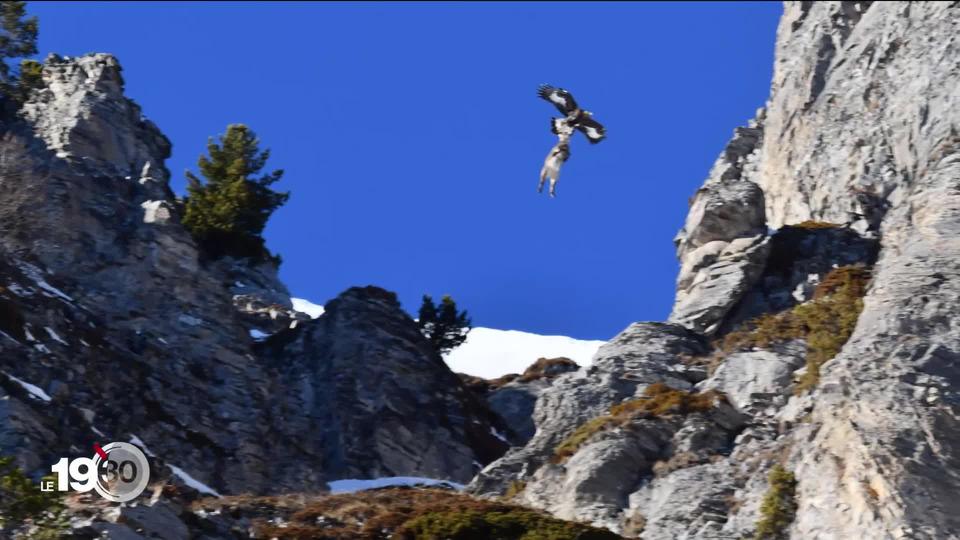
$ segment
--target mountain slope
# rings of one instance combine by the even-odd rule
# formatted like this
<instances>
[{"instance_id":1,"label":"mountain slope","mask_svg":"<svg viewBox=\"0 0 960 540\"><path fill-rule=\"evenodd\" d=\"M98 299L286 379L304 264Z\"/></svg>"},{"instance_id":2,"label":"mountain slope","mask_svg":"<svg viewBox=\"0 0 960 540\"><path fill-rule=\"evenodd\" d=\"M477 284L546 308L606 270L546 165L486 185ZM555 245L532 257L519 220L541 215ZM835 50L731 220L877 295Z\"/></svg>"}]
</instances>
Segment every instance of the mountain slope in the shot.
<instances>
[{"instance_id":1,"label":"mountain slope","mask_svg":"<svg viewBox=\"0 0 960 540\"><path fill-rule=\"evenodd\" d=\"M960 386L960 201L960 38L960 7L954 2L787 2L777 35L775 72L769 100L749 125L738 129L691 202L688 217L676 240L681 265L676 303L668 325L634 324L603 347L589 372L562 375L540 395L535 408L536 436L482 471L467 489L490 496L510 492L515 501L647 539L752 537L761 526L768 536L787 538L952 538L960 534L959 390Z\"/></svg>"},{"instance_id":2,"label":"mountain slope","mask_svg":"<svg viewBox=\"0 0 960 540\"><path fill-rule=\"evenodd\" d=\"M426 476L467 482L475 469L502 453L506 445L492 433L502 425L483 403L477 402L428 346L407 314L382 298L386 293L350 291L330 302L330 312L314 320L296 311L274 265L232 259L206 260L182 225L164 164L171 144L124 93L120 66L111 55L98 54L69 59L51 56L43 63L43 87L33 93L17 118L0 125L0 319L0 362L3 415L0 419L0 454L17 456L17 464L32 476L44 475L60 456L89 456L94 442L137 440L151 449L156 480L184 484L183 477L220 494L279 492L324 485L325 480L372 475ZM367 449L333 427L378 416L393 423L378 426L377 434L395 443ZM399 459L407 447L399 441L410 432L443 434L441 439L413 441L416 459ZM336 384L315 375L348 366L369 374ZM279 353L270 348L282 338L288 345L322 333L317 346ZM373 383L378 400L392 415L354 398ZM362 319L348 323L332 308L337 304ZM376 320L380 329L370 333L364 319ZM394 381L393 387L375 385L373 379ZM423 416L411 403L433 412ZM443 458L424 459L431 451ZM307 442L304 432L319 435Z\"/></svg>"}]
</instances>

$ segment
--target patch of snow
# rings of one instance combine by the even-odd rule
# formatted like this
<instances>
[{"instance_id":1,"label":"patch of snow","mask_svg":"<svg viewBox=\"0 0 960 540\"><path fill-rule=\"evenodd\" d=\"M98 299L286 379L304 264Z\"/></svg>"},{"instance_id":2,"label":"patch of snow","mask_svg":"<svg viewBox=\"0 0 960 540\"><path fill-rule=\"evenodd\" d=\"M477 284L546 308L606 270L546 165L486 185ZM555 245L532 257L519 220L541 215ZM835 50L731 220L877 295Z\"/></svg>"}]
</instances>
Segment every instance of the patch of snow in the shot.
<instances>
[{"instance_id":1,"label":"patch of snow","mask_svg":"<svg viewBox=\"0 0 960 540\"><path fill-rule=\"evenodd\" d=\"M159 336L158 341L166 345L168 345L168 343L164 338L160 337Z\"/></svg>"},{"instance_id":2,"label":"patch of snow","mask_svg":"<svg viewBox=\"0 0 960 540\"><path fill-rule=\"evenodd\" d=\"M186 324L190 326L197 326L202 324L202 320L192 316L185 314L180 314L178 319L181 323Z\"/></svg>"},{"instance_id":3,"label":"patch of snow","mask_svg":"<svg viewBox=\"0 0 960 540\"><path fill-rule=\"evenodd\" d=\"M315 304L305 299L297 298L291 298L293 309L298 312L304 313L314 319L320 317L325 311L323 306Z\"/></svg>"},{"instance_id":4,"label":"patch of snow","mask_svg":"<svg viewBox=\"0 0 960 540\"><path fill-rule=\"evenodd\" d=\"M246 287L246 285L239 281L235 281L235 287L242 288Z\"/></svg>"},{"instance_id":5,"label":"patch of snow","mask_svg":"<svg viewBox=\"0 0 960 540\"><path fill-rule=\"evenodd\" d=\"M19 345L21 343L20 342L5 332L4 333L1 329L0 332L0 336L6 337L8 339Z\"/></svg>"},{"instance_id":6,"label":"patch of snow","mask_svg":"<svg viewBox=\"0 0 960 540\"><path fill-rule=\"evenodd\" d=\"M40 343L38 343L34 345L34 346L37 350L41 352L46 354L50 354L51 352L46 346Z\"/></svg>"},{"instance_id":7,"label":"patch of snow","mask_svg":"<svg viewBox=\"0 0 960 540\"><path fill-rule=\"evenodd\" d=\"M88 347L90 346L86 341L81 338L79 341L83 346Z\"/></svg>"},{"instance_id":8,"label":"patch of snow","mask_svg":"<svg viewBox=\"0 0 960 540\"><path fill-rule=\"evenodd\" d=\"M106 435L101 431L95 427L96 426L91 425L91 428L93 432L101 437L106 437Z\"/></svg>"},{"instance_id":9,"label":"patch of snow","mask_svg":"<svg viewBox=\"0 0 960 540\"><path fill-rule=\"evenodd\" d=\"M250 337L255 340L260 341L266 339L272 335L257 329L250 329L249 331Z\"/></svg>"},{"instance_id":10,"label":"patch of snow","mask_svg":"<svg viewBox=\"0 0 960 540\"><path fill-rule=\"evenodd\" d=\"M149 449L137 435L131 435L129 442L140 447L147 455L153 457L157 456L152 452Z\"/></svg>"},{"instance_id":11,"label":"patch of snow","mask_svg":"<svg viewBox=\"0 0 960 540\"><path fill-rule=\"evenodd\" d=\"M26 263L21 263L19 266L21 270L29 277L42 289L48 293L70 302L74 302L72 298L48 283L41 277L42 273L37 267Z\"/></svg>"},{"instance_id":12,"label":"patch of snow","mask_svg":"<svg viewBox=\"0 0 960 540\"><path fill-rule=\"evenodd\" d=\"M328 482L329 489L331 494L346 493L386 487L401 486L442 486L452 488L458 490L463 490L465 486L451 481L417 477L385 477L374 479L348 479L332 481Z\"/></svg>"},{"instance_id":13,"label":"patch of snow","mask_svg":"<svg viewBox=\"0 0 960 540\"><path fill-rule=\"evenodd\" d=\"M47 393L37 386L22 380L9 374L4 374L9 378L20 385L29 393L34 397L47 402L51 401L51 397Z\"/></svg>"},{"instance_id":14,"label":"patch of snow","mask_svg":"<svg viewBox=\"0 0 960 540\"><path fill-rule=\"evenodd\" d=\"M518 331L478 327L471 330L463 344L446 355L444 359L453 371L491 379L510 373L521 373L539 358L567 357L581 366L590 365L595 354L604 341L594 340L581 340L564 336L548 336Z\"/></svg>"},{"instance_id":15,"label":"patch of snow","mask_svg":"<svg viewBox=\"0 0 960 540\"><path fill-rule=\"evenodd\" d=\"M490 426L490 433L497 438L503 442L509 445L510 444L508 440L499 432L492 426Z\"/></svg>"},{"instance_id":16,"label":"patch of snow","mask_svg":"<svg viewBox=\"0 0 960 540\"><path fill-rule=\"evenodd\" d=\"M23 331L24 329L25 338L26 338L28 342L35 342L36 340L32 334L29 329L29 326L24 326Z\"/></svg>"},{"instance_id":17,"label":"patch of snow","mask_svg":"<svg viewBox=\"0 0 960 540\"><path fill-rule=\"evenodd\" d=\"M17 296L21 297L28 296L32 296L33 293L21 287L15 283L11 283L6 286L6 288Z\"/></svg>"},{"instance_id":18,"label":"patch of snow","mask_svg":"<svg viewBox=\"0 0 960 540\"><path fill-rule=\"evenodd\" d=\"M64 345L69 346L69 344L59 337L55 331L49 327L45 327L47 334L54 340Z\"/></svg>"},{"instance_id":19,"label":"patch of snow","mask_svg":"<svg viewBox=\"0 0 960 540\"><path fill-rule=\"evenodd\" d=\"M167 465L177 477L178 477L188 486L202 493L213 495L217 497L222 497L219 493L203 483L195 479L180 468L170 464Z\"/></svg>"},{"instance_id":20,"label":"patch of snow","mask_svg":"<svg viewBox=\"0 0 960 540\"><path fill-rule=\"evenodd\" d=\"M140 204L144 211L143 223L156 223L158 220L165 221L169 216L169 212L162 206L164 202L163 200L148 200Z\"/></svg>"}]
</instances>

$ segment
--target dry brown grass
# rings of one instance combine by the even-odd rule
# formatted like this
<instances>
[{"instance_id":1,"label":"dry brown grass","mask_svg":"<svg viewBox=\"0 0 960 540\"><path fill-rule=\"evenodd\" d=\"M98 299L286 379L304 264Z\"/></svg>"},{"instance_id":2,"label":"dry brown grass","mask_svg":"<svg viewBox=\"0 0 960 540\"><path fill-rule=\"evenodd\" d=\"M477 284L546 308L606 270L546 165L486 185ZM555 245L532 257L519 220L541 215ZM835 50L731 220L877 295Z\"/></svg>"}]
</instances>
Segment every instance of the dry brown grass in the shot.
<instances>
[{"instance_id":1,"label":"dry brown grass","mask_svg":"<svg viewBox=\"0 0 960 540\"><path fill-rule=\"evenodd\" d=\"M288 540L384 540L388 538L403 540L445 538L470 539L491 537L480 531L494 531L496 537L505 539L544 540L586 539L615 540L618 536L603 530L576 523L559 520L541 512L495 500L478 499L464 494L438 489L388 488L347 494L302 496L296 495L266 497L236 496L196 501L192 506L193 510L220 511L226 514L251 518L254 538ZM539 531L549 531L550 535L541 535ZM281 522L270 522L279 517Z\"/></svg>"},{"instance_id":2,"label":"dry brown grass","mask_svg":"<svg viewBox=\"0 0 960 540\"><path fill-rule=\"evenodd\" d=\"M526 487L526 482L522 480L515 480L510 482L504 496L505 500L510 500L518 495L523 492Z\"/></svg>"},{"instance_id":3,"label":"dry brown grass","mask_svg":"<svg viewBox=\"0 0 960 540\"><path fill-rule=\"evenodd\" d=\"M813 220L808 220L797 224L789 225L791 227L805 229L825 229L838 228L843 226L838 224Z\"/></svg>"},{"instance_id":4,"label":"dry brown grass","mask_svg":"<svg viewBox=\"0 0 960 540\"><path fill-rule=\"evenodd\" d=\"M795 388L797 393L802 393L815 387L818 383L820 366L837 355L852 333L863 307L862 299L866 292L870 278L870 270L861 265L851 265L837 268L826 274L814 291L812 300L776 314L766 314L745 323L740 327L724 336L719 345L720 354L755 348L766 349L776 344L796 340L803 340L807 344L806 371Z\"/></svg>"},{"instance_id":5,"label":"dry brown grass","mask_svg":"<svg viewBox=\"0 0 960 540\"><path fill-rule=\"evenodd\" d=\"M576 452L582 445L599 432L624 425L639 417L667 417L708 411L717 405L718 401L727 399L722 393L712 390L701 393L690 392L672 388L662 383L653 383L646 388L641 398L625 401L610 407L609 413L590 420L577 428L573 433L556 448L552 459L553 463L562 463Z\"/></svg>"},{"instance_id":6,"label":"dry brown grass","mask_svg":"<svg viewBox=\"0 0 960 540\"><path fill-rule=\"evenodd\" d=\"M530 382L544 378L551 378L568 371L577 369L579 366L573 360L563 357L555 358L539 358L534 364L530 365L518 379L521 382Z\"/></svg>"}]
</instances>

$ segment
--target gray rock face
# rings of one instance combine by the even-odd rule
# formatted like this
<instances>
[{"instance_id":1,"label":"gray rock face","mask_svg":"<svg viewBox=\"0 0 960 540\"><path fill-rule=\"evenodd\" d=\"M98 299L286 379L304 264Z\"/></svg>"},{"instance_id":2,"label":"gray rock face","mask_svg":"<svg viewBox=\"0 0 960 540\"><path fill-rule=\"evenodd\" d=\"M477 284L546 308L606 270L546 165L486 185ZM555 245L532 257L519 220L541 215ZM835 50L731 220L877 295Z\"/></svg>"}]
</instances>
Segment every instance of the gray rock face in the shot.
<instances>
[{"instance_id":1,"label":"gray rock face","mask_svg":"<svg viewBox=\"0 0 960 540\"><path fill-rule=\"evenodd\" d=\"M291 439L298 439L297 451L280 460L278 466L302 472L301 462L322 462L325 479L422 476L468 482L476 471L475 463L487 463L505 452L507 444L497 436L505 427L460 381L431 349L413 320L402 311L394 294L374 287L351 289L325 305L325 315L267 340L260 354L274 372L272 416L285 419L276 428Z\"/></svg>"},{"instance_id":2,"label":"gray rock face","mask_svg":"<svg viewBox=\"0 0 960 540\"><path fill-rule=\"evenodd\" d=\"M541 379L529 382L511 382L490 393L486 400L490 408L505 421L507 425L515 435L517 443L524 444L532 438L536 430L533 420L533 415L538 397L551 385L552 381L548 379Z\"/></svg>"},{"instance_id":3,"label":"gray rock face","mask_svg":"<svg viewBox=\"0 0 960 540\"><path fill-rule=\"evenodd\" d=\"M788 2L778 31L775 73L769 101L748 132L739 131L692 202L687 222L677 238L681 267L672 321L718 338L747 319L809 301L815 284L833 267L852 264L872 265L873 277L855 331L840 353L821 367L820 382L812 394L794 396L793 383L805 354L804 342L725 356L698 388L723 390L747 420L728 450L715 459L678 468L663 466L627 481L636 487L625 496L624 471L641 470L646 454L615 432L584 446L562 467L536 459L544 444L566 436L583 417L538 419L538 432L525 448L514 449L479 476L474 485L480 492L497 493L496 479L529 478L521 497L558 514L579 516L643 538L736 538L752 536L772 464L780 463L796 473L798 513L785 534L792 538L960 538L960 484L954 471L960 469L958 432L960 337L957 307L960 303L960 137L960 48L956 30L960 16L956 3ZM625 396L614 390L621 382L595 377L576 389L589 416ZM537 409L563 409L549 390L538 400ZM682 440L693 426L676 430Z\"/></svg>"},{"instance_id":4,"label":"gray rock face","mask_svg":"<svg viewBox=\"0 0 960 540\"><path fill-rule=\"evenodd\" d=\"M956 187L960 171L960 145L956 133L960 112L957 26L960 14L955 3L898 4L846 2L787 7L778 32L777 63L766 126L768 136L785 137L788 143L764 148L761 164L769 218L774 225L809 218L840 222L866 202L882 238L874 280L854 335L837 358L825 365L812 414L815 431L810 438L794 438L792 461L800 480L798 517L793 530L796 537L945 538L960 535L957 467L960 442L956 431L958 372L954 369L960 344L958 331L960 198Z\"/></svg>"},{"instance_id":5,"label":"gray rock face","mask_svg":"<svg viewBox=\"0 0 960 540\"><path fill-rule=\"evenodd\" d=\"M737 129L734 138L715 163L707 181L694 197L684 226L675 239L682 266L677 281L677 294L673 310L669 320L708 334L714 333L725 316L745 292L752 286L763 270L768 251L763 190L753 181L755 152L762 139L762 110L750 127Z\"/></svg>"},{"instance_id":6,"label":"gray rock face","mask_svg":"<svg viewBox=\"0 0 960 540\"><path fill-rule=\"evenodd\" d=\"M89 456L93 442L140 440L154 455L152 468L159 479L169 476L172 465L221 493L322 490L327 479L390 472L468 481L475 467L496 458L505 446L493 433L495 419L484 405L471 403L446 367L423 347L408 317L397 310L348 308L323 321L311 321L316 343L298 335L307 318L292 311L289 296L271 264L255 265L228 259L204 261L189 234L179 224L179 211L163 163L170 151L169 142L124 94L119 64L108 54L71 59L49 58L43 68L44 89L35 92L19 114L23 117L0 128L0 377L0 453L14 455L28 473L46 473L59 456ZM254 329L265 335L284 332L291 344L303 343L295 355L262 357ZM354 395L333 372L351 362L355 368L379 364L376 377L357 381ZM360 433L344 428L344 422L371 416L374 409L380 417L373 449ZM377 323L345 322L343 313L372 317ZM327 347L353 348L326 359ZM424 407L433 414L411 413L413 407Z\"/></svg>"},{"instance_id":7,"label":"gray rock face","mask_svg":"<svg viewBox=\"0 0 960 540\"><path fill-rule=\"evenodd\" d=\"M705 390L717 390L723 392L737 409L743 411L748 410L758 397L765 397L786 394L792 383L793 373L804 364L805 347L780 347L775 351L760 350L748 352L737 352L727 356L711 377L700 386Z\"/></svg>"},{"instance_id":8,"label":"gray rock face","mask_svg":"<svg viewBox=\"0 0 960 540\"><path fill-rule=\"evenodd\" d=\"M510 381L484 393L482 397L493 411L502 418L511 431L511 443L521 445L532 439L536 429L533 419L536 401L543 392L552 385L557 376L578 370L579 366L569 358L540 358L520 375L510 375L505 377L513 377Z\"/></svg>"}]
</instances>

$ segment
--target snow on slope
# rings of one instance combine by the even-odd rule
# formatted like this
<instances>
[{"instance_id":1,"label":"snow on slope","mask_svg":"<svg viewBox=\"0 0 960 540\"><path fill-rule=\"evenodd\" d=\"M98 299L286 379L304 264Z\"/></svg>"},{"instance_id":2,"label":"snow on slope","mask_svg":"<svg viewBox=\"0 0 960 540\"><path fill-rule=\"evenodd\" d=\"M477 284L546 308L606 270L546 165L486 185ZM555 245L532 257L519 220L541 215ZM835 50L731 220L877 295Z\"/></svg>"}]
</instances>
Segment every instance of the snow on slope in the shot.
<instances>
[{"instance_id":1,"label":"snow on slope","mask_svg":"<svg viewBox=\"0 0 960 540\"><path fill-rule=\"evenodd\" d=\"M324 313L324 307L313 303L307 300L299 298L291 298L292 305L294 310L306 314L315 319Z\"/></svg>"},{"instance_id":2,"label":"snow on slope","mask_svg":"<svg viewBox=\"0 0 960 540\"><path fill-rule=\"evenodd\" d=\"M404 486L441 486L459 490L463 490L465 486L446 480L440 480L418 477L386 477L374 479L349 479L332 481L328 482L329 489L331 494L348 493L352 493L358 491L387 487Z\"/></svg>"},{"instance_id":3,"label":"snow on slope","mask_svg":"<svg viewBox=\"0 0 960 540\"><path fill-rule=\"evenodd\" d=\"M581 366L590 365L593 356L604 341L588 340L580 340L564 336L547 336L511 330L501 330L478 327L471 330L463 344L445 356L445 361L453 371L491 379L510 373L521 373L539 358L567 357L575 361Z\"/></svg>"},{"instance_id":4,"label":"snow on slope","mask_svg":"<svg viewBox=\"0 0 960 540\"><path fill-rule=\"evenodd\" d=\"M564 336L548 336L512 330L501 330L479 327L471 330L465 342L459 347L445 356L444 360L453 371L491 379L510 373L521 373L539 358L567 357L583 366L590 365L593 356L604 341L590 340L580 340ZM294 310L307 314L312 318L316 318L324 314L324 307L300 298L291 298Z\"/></svg>"}]
</instances>

